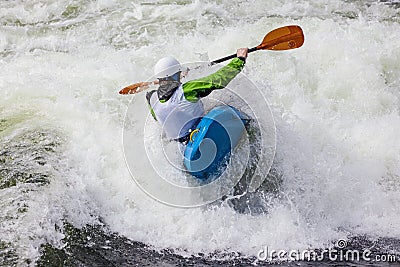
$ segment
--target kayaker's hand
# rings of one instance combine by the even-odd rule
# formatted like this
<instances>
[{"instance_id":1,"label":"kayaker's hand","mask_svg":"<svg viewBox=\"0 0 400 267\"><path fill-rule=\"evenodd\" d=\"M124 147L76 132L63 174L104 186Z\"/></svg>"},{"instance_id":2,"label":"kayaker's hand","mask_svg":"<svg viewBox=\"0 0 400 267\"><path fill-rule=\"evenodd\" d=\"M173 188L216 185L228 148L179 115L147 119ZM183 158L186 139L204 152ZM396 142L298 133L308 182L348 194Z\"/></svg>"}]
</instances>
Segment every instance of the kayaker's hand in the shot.
<instances>
[{"instance_id":1,"label":"kayaker's hand","mask_svg":"<svg viewBox=\"0 0 400 267\"><path fill-rule=\"evenodd\" d=\"M237 57L239 58L243 58L245 60L247 58L248 52L248 48L239 48L237 51Z\"/></svg>"}]
</instances>

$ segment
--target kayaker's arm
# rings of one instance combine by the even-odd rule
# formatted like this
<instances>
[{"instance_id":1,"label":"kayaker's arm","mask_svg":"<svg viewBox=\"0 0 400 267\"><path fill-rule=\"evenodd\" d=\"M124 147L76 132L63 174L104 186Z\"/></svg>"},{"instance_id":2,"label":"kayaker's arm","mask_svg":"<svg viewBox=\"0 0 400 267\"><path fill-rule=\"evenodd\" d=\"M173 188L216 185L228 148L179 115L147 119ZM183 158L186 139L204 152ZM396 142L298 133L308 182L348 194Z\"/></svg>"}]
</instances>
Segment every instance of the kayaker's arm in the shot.
<instances>
[{"instance_id":1,"label":"kayaker's arm","mask_svg":"<svg viewBox=\"0 0 400 267\"><path fill-rule=\"evenodd\" d=\"M153 91L147 92L146 97L146 98L148 105L149 108L152 116L153 116L154 120L158 121L157 120L157 119L154 111L151 105L151 101L150 100L152 96L153 93L156 93L156 90L151 90Z\"/></svg>"},{"instance_id":2,"label":"kayaker's arm","mask_svg":"<svg viewBox=\"0 0 400 267\"><path fill-rule=\"evenodd\" d=\"M191 81L183 84L183 89L184 95L187 100L191 102L196 102L202 97L209 95L213 90L225 88L228 84L243 68L245 64L245 59L247 55L247 50L244 57L239 57L235 58L226 66L222 68L216 72L206 77Z\"/></svg>"}]
</instances>

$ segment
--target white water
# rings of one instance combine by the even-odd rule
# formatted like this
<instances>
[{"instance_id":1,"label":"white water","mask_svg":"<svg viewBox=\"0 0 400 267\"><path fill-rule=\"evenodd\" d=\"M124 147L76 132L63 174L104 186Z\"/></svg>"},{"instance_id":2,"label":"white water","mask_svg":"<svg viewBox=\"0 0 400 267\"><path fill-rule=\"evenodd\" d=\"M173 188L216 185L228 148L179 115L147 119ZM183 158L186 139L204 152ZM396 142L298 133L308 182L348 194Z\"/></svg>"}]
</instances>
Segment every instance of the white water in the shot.
<instances>
[{"instance_id":1,"label":"white water","mask_svg":"<svg viewBox=\"0 0 400 267\"><path fill-rule=\"evenodd\" d=\"M77 227L96 222L99 216L114 231L133 240L145 242L159 248L175 248L189 254L201 252L235 251L254 257L266 244L272 249L300 249L324 247L349 234L400 238L400 141L400 41L399 10L373 1L263 1L235 2L226 0L217 2L184 1L177 4L171 1L146 1L140 2L103 0L95 1L6 1L0 3L0 62L1 118L14 118L14 124L1 134L2 143L26 130L47 129L65 141L58 156L47 161L54 175L51 184L23 194L24 184L0 190L0 240L12 243L22 258L36 259L39 245L46 242L61 246L62 236L53 227L65 218ZM152 74L152 67L158 58L168 54L174 55L183 62L198 61L207 52L211 60L233 53L237 47L257 45L268 31L287 24L298 24L304 29L306 41L301 49L284 52L257 52L250 55L244 71L255 84L264 89L274 113L278 136L275 168L284 175L279 196L265 196L269 213L259 215L239 214L228 206L191 209L176 209L156 202L137 188L126 167L122 147L122 131L123 119L131 97L117 95L118 90L131 83L148 79ZM22 214L16 212L18 203L26 203L28 211ZM62 16L68 6L70 16ZM145 100L143 95L134 96Z\"/></svg>"}]
</instances>

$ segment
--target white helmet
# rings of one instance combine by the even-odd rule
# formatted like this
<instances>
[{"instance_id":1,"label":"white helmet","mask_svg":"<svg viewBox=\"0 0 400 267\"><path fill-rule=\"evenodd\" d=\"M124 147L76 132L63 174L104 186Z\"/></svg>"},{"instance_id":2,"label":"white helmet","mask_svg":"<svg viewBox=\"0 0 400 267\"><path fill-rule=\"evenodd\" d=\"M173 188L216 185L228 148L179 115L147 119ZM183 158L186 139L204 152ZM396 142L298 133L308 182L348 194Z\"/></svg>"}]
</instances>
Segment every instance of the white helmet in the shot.
<instances>
[{"instance_id":1,"label":"white helmet","mask_svg":"<svg viewBox=\"0 0 400 267\"><path fill-rule=\"evenodd\" d=\"M157 62L154 68L154 73L157 78L165 78L171 76L180 71L182 71L182 68L180 64L174 57L170 56L161 59Z\"/></svg>"}]
</instances>

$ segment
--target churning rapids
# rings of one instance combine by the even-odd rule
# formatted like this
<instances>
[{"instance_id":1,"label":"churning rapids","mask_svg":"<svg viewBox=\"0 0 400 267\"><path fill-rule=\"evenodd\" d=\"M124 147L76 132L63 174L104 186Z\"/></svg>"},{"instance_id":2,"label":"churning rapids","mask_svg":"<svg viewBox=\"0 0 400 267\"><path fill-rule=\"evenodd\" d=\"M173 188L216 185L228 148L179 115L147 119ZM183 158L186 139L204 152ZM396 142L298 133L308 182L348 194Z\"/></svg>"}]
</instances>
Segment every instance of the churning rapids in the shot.
<instances>
[{"instance_id":1,"label":"churning rapids","mask_svg":"<svg viewBox=\"0 0 400 267\"><path fill-rule=\"evenodd\" d=\"M322 250L339 246L338 240L345 241L347 250L370 250L373 260L378 255L400 256L400 7L399 1L317 0L252 0L246 1L154 0L31 0L0 1L0 266L55 265L84 266L166 265L269 264L258 257L260 250ZM276 123L276 155L271 169L263 185L255 193L191 209L174 208L155 201L140 190L131 177L125 162L122 136L125 114L132 101L146 101L143 93L133 96L117 95L121 87L151 78L153 65L161 57L172 54L184 63L216 58L234 53L237 47L256 46L268 31L289 24L300 25L304 30L305 42L302 48L281 52L261 51L250 54L243 72L266 96ZM304 261L285 264L316 265ZM361 260L341 263L363 264ZM331 264L328 258L318 264ZM264 105L256 100L251 105Z\"/></svg>"}]
</instances>

